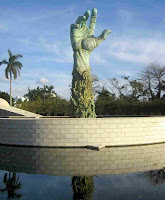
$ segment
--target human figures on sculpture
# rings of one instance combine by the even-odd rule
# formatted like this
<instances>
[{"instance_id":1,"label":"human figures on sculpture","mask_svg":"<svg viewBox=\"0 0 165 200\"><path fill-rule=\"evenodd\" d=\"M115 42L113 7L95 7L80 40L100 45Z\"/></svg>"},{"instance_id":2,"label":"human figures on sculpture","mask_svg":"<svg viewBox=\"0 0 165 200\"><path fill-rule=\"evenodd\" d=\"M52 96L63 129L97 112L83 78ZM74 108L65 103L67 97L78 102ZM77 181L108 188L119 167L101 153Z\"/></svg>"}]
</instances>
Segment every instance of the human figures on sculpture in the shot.
<instances>
[{"instance_id":1,"label":"human figures on sculpture","mask_svg":"<svg viewBox=\"0 0 165 200\"><path fill-rule=\"evenodd\" d=\"M93 91L93 86L92 81L91 70L89 64L90 53L103 41L104 41L111 32L110 30L104 30L100 36L98 37L94 37L94 32L96 24L97 13L97 9L93 9L90 22L89 27L85 26L87 25L87 21L90 15L90 11L88 10L85 12L83 16L79 16L76 22L77 23L75 23L71 25L70 34L72 47L73 51L74 63L72 74L73 77L72 82L72 86L71 93L72 91L71 102L72 109L71 112L71 117L94 118L96 117L95 110Z\"/></svg>"}]
</instances>

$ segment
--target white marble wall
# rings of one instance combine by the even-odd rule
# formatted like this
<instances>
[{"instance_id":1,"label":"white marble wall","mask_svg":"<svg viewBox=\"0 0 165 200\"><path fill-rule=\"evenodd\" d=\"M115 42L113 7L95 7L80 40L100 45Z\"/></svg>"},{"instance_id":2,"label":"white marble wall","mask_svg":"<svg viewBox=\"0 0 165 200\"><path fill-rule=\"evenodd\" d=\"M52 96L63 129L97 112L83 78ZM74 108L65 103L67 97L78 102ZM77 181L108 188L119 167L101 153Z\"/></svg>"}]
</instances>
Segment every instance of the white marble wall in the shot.
<instances>
[{"instance_id":1,"label":"white marble wall","mask_svg":"<svg viewBox=\"0 0 165 200\"><path fill-rule=\"evenodd\" d=\"M42 118L38 119L18 118L0 118L0 144L25 145L36 146L59 147L80 147L90 145L103 145L107 146L124 145L146 144L153 143L165 142L165 117L116 117L112 118L98 118L94 119L72 118L56 118L50 119Z\"/></svg>"}]
</instances>

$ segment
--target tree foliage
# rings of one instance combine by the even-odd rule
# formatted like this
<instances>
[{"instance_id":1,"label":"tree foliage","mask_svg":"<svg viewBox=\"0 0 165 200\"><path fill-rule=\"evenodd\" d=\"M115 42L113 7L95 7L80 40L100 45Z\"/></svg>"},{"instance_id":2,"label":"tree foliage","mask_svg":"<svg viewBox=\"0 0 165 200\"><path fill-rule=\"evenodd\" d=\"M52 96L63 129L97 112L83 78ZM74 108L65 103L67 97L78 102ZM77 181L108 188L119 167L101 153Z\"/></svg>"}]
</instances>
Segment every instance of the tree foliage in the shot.
<instances>
[{"instance_id":1,"label":"tree foliage","mask_svg":"<svg viewBox=\"0 0 165 200\"><path fill-rule=\"evenodd\" d=\"M165 95L163 95L165 88L165 67L155 62L156 63L151 63L140 71L136 76L137 77L132 78L128 76L121 76L120 81L117 77L108 78L106 89L102 87L102 91L98 93L96 101L96 114L99 115L165 115Z\"/></svg>"},{"instance_id":2,"label":"tree foliage","mask_svg":"<svg viewBox=\"0 0 165 200\"><path fill-rule=\"evenodd\" d=\"M143 69L139 74L139 79L143 85L145 89L144 90L146 91L146 95L149 100L156 100L154 99L160 100L161 98L161 94L165 89L165 66L162 66L156 62L154 63L150 63L147 67L143 68Z\"/></svg>"},{"instance_id":3,"label":"tree foliage","mask_svg":"<svg viewBox=\"0 0 165 200\"><path fill-rule=\"evenodd\" d=\"M52 98L54 96L56 96L56 94L54 90L53 91L54 87L55 86L50 85L52 86L48 86L44 85L43 88L37 87L36 89L32 89L28 88L28 93L23 96L28 99L30 101L36 101L38 97L39 97L44 100Z\"/></svg>"},{"instance_id":4,"label":"tree foliage","mask_svg":"<svg viewBox=\"0 0 165 200\"><path fill-rule=\"evenodd\" d=\"M10 95L8 93L0 91L0 98L4 99L5 100L9 103L10 103ZM12 100L13 104L15 104L15 101L13 97Z\"/></svg>"},{"instance_id":5,"label":"tree foliage","mask_svg":"<svg viewBox=\"0 0 165 200\"><path fill-rule=\"evenodd\" d=\"M165 95L163 95L165 88L165 67L160 65L157 63L151 63L141 70L135 77L125 76L121 76L121 80L115 77L108 79L107 84L103 87L100 86L98 78L95 74L92 75L94 90L96 98L95 102L96 110L96 115L165 115ZM69 115L70 111L70 105L69 101L63 98L56 94L53 86L43 86L42 88L38 87L34 89L28 89L28 93L24 96L28 99L23 102L21 100L16 102L16 105L21 108L27 110L40 114L45 115Z\"/></svg>"},{"instance_id":6,"label":"tree foliage","mask_svg":"<svg viewBox=\"0 0 165 200\"><path fill-rule=\"evenodd\" d=\"M70 102L65 99L56 94L56 93L53 86L48 86L44 85L43 88L37 87L36 89L32 89L28 88L28 93L23 96L27 98L26 99L24 102L20 102L20 104L18 104L19 108L43 115L54 116L60 116L69 115L70 109Z\"/></svg>"},{"instance_id":7,"label":"tree foliage","mask_svg":"<svg viewBox=\"0 0 165 200\"><path fill-rule=\"evenodd\" d=\"M111 109L108 104L114 102L115 100L115 96L108 91L108 90L103 87L101 90L101 91L98 92L98 95L96 103L96 113L100 115L107 115L109 114L109 110Z\"/></svg>"}]
</instances>

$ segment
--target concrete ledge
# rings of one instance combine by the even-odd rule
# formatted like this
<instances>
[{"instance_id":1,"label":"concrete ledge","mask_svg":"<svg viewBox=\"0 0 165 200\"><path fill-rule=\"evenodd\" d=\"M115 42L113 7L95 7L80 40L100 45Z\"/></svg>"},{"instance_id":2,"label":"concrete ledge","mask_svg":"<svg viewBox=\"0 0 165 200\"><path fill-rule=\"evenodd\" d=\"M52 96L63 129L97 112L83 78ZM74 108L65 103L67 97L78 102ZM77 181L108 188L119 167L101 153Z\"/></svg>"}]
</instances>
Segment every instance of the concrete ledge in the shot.
<instances>
[{"instance_id":1,"label":"concrete ledge","mask_svg":"<svg viewBox=\"0 0 165 200\"><path fill-rule=\"evenodd\" d=\"M7 117L14 116L12 117L17 116L15 117L20 116L33 117L38 118L42 116L38 114L37 114L21 109L11 106L0 106L0 117L4 116Z\"/></svg>"},{"instance_id":2,"label":"concrete ledge","mask_svg":"<svg viewBox=\"0 0 165 200\"><path fill-rule=\"evenodd\" d=\"M165 142L165 117L128 117L122 118L116 117L118 118L98 118L94 119L76 118L38 118L0 118L0 143L4 144L26 146L53 147L85 147L88 145L93 146L97 146L98 144L106 146L114 146L137 145L145 144L158 143Z\"/></svg>"}]
</instances>

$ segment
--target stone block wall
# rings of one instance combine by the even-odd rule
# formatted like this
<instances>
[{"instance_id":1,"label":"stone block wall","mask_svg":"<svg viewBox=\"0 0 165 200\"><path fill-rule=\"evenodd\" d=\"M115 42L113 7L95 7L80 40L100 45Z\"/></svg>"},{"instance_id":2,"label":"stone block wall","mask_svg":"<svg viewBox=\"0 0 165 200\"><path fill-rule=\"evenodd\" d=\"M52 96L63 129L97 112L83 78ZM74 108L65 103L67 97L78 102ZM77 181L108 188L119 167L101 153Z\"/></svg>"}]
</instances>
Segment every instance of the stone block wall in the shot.
<instances>
[{"instance_id":1,"label":"stone block wall","mask_svg":"<svg viewBox=\"0 0 165 200\"><path fill-rule=\"evenodd\" d=\"M165 117L116 117L112 118L98 118L94 119L76 118L59 118L47 119L49 118L30 119L26 118L22 119L0 118L0 144L21 145L35 146L54 147L84 147L88 145L103 145L107 146L132 145L145 144L165 142Z\"/></svg>"}]
</instances>

